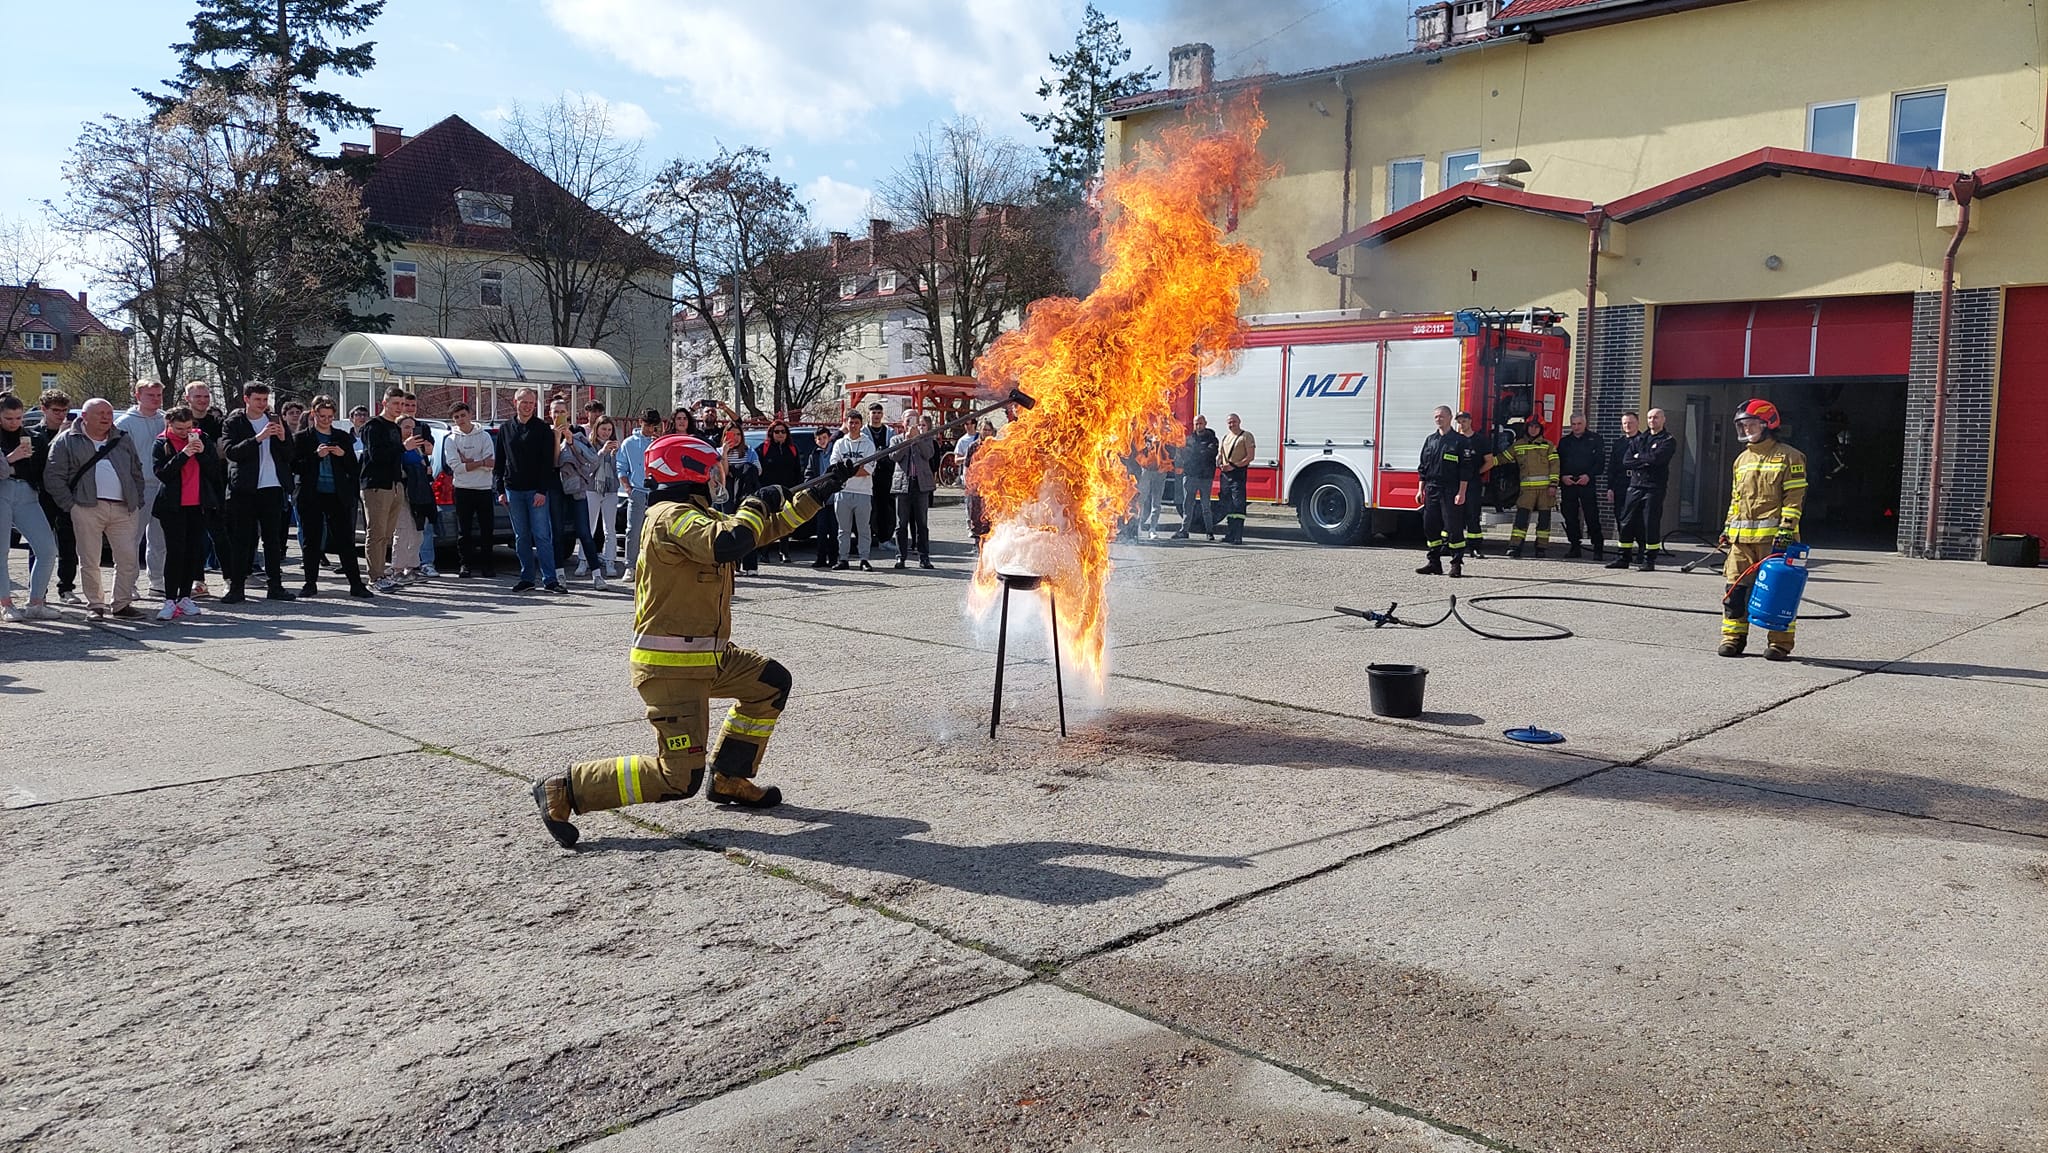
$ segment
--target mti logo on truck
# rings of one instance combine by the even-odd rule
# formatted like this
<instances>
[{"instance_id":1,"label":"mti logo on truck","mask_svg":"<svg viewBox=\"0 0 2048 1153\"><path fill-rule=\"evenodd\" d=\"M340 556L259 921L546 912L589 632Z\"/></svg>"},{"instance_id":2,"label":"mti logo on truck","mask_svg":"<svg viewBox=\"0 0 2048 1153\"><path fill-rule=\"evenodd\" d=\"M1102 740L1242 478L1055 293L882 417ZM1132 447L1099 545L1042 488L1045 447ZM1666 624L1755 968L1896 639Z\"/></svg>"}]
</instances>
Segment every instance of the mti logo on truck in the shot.
<instances>
[{"instance_id":1,"label":"mti logo on truck","mask_svg":"<svg viewBox=\"0 0 2048 1153\"><path fill-rule=\"evenodd\" d=\"M1305 376L1292 395L1297 398L1322 397L1351 397L1363 394L1370 379L1369 374L1364 372L1348 372L1317 375L1312 373Z\"/></svg>"}]
</instances>

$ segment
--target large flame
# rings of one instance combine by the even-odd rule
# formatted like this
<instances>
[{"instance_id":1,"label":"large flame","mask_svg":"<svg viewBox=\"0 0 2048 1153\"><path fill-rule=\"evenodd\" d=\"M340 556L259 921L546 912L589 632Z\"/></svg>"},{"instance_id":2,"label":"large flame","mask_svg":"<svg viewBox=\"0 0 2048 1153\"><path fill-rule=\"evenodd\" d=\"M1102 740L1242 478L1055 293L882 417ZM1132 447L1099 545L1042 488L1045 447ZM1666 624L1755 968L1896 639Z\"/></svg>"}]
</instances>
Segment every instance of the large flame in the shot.
<instances>
[{"instance_id":1,"label":"large flame","mask_svg":"<svg viewBox=\"0 0 2048 1153\"><path fill-rule=\"evenodd\" d=\"M999 339L976 366L977 376L1002 387L1019 386L1038 402L977 453L970 482L993 526L976 570L968 607L984 616L994 604L1000 571L1042 574L1057 597L1062 657L1100 693L1104 683L1110 540L1130 505L1136 486L1123 461L1149 431L1171 445L1185 438L1171 410L1174 394L1202 368L1230 355L1240 338L1240 293L1260 282L1258 252L1243 243L1230 243L1215 217L1246 208L1270 170L1260 159L1256 145L1266 121L1248 101L1221 116L1209 109L1140 148L1134 160L1106 178L1102 189L1101 282L1085 300L1051 298L1032 304L1025 325Z\"/></svg>"}]
</instances>

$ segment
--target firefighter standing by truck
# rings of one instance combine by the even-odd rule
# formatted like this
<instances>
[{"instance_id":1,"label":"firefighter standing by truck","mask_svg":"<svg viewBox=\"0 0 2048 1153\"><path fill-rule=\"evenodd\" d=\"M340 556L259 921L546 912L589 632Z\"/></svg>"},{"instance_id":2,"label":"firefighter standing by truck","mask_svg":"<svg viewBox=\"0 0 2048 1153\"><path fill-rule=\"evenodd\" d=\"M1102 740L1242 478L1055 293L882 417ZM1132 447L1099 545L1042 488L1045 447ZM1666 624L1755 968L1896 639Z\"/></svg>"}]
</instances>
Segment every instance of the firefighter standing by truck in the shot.
<instances>
[{"instance_id":1,"label":"firefighter standing by truck","mask_svg":"<svg viewBox=\"0 0 2048 1153\"><path fill-rule=\"evenodd\" d=\"M1543 557L1550 535L1551 516L1557 500L1558 453L1544 437L1544 428L1540 421L1531 419L1525 423L1522 436L1511 445L1502 458L1517 468L1519 476L1515 518L1510 536L1511 546L1507 554L1511 559L1520 559L1528 536L1530 513L1536 513L1535 556Z\"/></svg>"},{"instance_id":2,"label":"firefighter standing by truck","mask_svg":"<svg viewBox=\"0 0 2048 1153\"><path fill-rule=\"evenodd\" d=\"M1590 536L1596 562L1604 559L1604 538L1596 482L1603 470L1604 444L1600 434L1590 431L1586 417L1583 413L1572 415L1569 432L1560 438L1558 449L1563 515L1569 546L1567 558L1583 556L1582 533Z\"/></svg>"},{"instance_id":3,"label":"firefighter standing by truck","mask_svg":"<svg viewBox=\"0 0 2048 1153\"><path fill-rule=\"evenodd\" d=\"M660 744L657 756L624 755L582 762L536 783L531 790L548 833L564 848L574 848L579 834L571 815L695 796L705 777L710 699L732 698L714 757L707 799L758 810L781 803L780 789L755 785L753 780L792 686L792 675L779 662L729 643L734 566L750 552L785 536L810 519L853 472L851 463L833 466L823 477L791 493L766 485L743 500L732 515L721 514L713 503L724 465L719 450L692 435L672 434L657 440L646 452L649 506L642 530L641 563L635 583L635 640L630 654L632 678Z\"/></svg>"},{"instance_id":4,"label":"firefighter standing by truck","mask_svg":"<svg viewBox=\"0 0 2048 1153\"><path fill-rule=\"evenodd\" d=\"M1477 495L1472 490L1477 476L1479 454L1476 445L1454 429L1452 409L1441 405L1433 412L1436 431L1426 438L1421 450L1419 466L1424 533L1428 550L1426 563L1415 571L1424 575L1443 575L1442 558L1448 553L1451 578L1463 577L1462 566L1465 553L1464 506Z\"/></svg>"},{"instance_id":5,"label":"firefighter standing by truck","mask_svg":"<svg viewBox=\"0 0 2048 1153\"><path fill-rule=\"evenodd\" d=\"M1799 527L1808 484L1806 460L1800 451L1776 439L1782 418L1773 403L1754 398L1740 407L1734 418L1739 438L1747 445L1733 465L1733 490L1726 526L1718 542L1727 553L1721 642L1718 651L1724 657L1742 656L1750 627L1748 605L1757 565L1771 555L1780 554L1799 539ZM1788 660L1793 649L1795 623L1782 632L1772 631L1768 637L1766 655L1771 660Z\"/></svg>"},{"instance_id":6,"label":"firefighter standing by truck","mask_svg":"<svg viewBox=\"0 0 2048 1153\"><path fill-rule=\"evenodd\" d=\"M1481 557L1484 544L1484 527L1482 521L1482 511L1488 499L1489 475L1496 462L1494 454L1483 450L1494 446L1482 442L1475 430L1474 418L1470 412L1458 412L1455 417L1456 431L1467 440L1477 457L1476 471L1472 487L1464 506L1465 558Z\"/></svg>"}]
</instances>

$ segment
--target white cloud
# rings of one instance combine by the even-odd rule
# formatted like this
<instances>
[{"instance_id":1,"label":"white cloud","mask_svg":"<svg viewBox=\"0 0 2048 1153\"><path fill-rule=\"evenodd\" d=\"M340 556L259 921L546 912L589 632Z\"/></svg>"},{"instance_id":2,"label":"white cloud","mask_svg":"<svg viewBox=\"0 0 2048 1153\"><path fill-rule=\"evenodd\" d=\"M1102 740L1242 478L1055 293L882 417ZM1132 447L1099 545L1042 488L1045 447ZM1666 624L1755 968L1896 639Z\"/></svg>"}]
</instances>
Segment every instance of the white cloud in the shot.
<instances>
[{"instance_id":1,"label":"white cloud","mask_svg":"<svg viewBox=\"0 0 2048 1153\"><path fill-rule=\"evenodd\" d=\"M1038 106L1034 92L1049 53L1068 41L1079 21L1080 0L880 0L874 3L819 5L813 0L546 0L551 20L587 45L642 73L686 86L698 113L773 141L791 135L821 140L842 133L873 112L921 99L940 99L957 111L986 117L1003 132L1022 132L1018 112Z\"/></svg>"},{"instance_id":2,"label":"white cloud","mask_svg":"<svg viewBox=\"0 0 2048 1153\"><path fill-rule=\"evenodd\" d=\"M612 101L599 94L569 90L564 92L564 97L571 102L602 108L608 116L612 130L619 137L630 139L645 139L659 132L660 126L642 105L627 101Z\"/></svg>"},{"instance_id":3,"label":"white cloud","mask_svg":"<svg viewBox=\"0 0 2048 1153\"><path fill-rule=\"evenodd\" d=\"M862 232L869 215L873 191L869 188L850 184L822 175L800 187L800 196L811 208L813 221L820 227L830 230Z\"/></svg>"}]
</instances>

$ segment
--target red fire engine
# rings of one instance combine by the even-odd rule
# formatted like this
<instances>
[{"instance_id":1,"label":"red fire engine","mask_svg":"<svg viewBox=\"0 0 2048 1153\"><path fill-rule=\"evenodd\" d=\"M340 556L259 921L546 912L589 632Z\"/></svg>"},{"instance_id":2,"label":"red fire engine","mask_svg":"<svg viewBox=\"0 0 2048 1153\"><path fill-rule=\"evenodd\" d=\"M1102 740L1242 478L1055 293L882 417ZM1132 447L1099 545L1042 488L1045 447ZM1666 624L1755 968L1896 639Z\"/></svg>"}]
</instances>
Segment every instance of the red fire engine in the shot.
<instances>
[{"instance_id":1,"label":"red fire engine","mask_svg":"<svg viewBox=\"0 0 2048 1153\"><path fill-rule=\"evenodd\" d=\"M1177 414L1185 425L1198 412L1222 435L1225 415L1235 412L1257 444L1247 483L1249 499L1294 504L1303 530L1320 543L1346 545L1365 539L1378 509L1389 517L1419 508L1419 453L1438 405L1472 413L1482 441L1533 415L1543 422L1548 440L1558 440L1568 375L1569 340L1551 312L1429 314L1366 318L1352 311L1254 316L1244 346L1228 370L1205 374L1179 397ZM1513 483L1496 468L1493 489Z\"/></svg>"}]
</instances>

